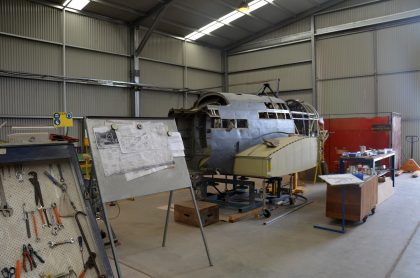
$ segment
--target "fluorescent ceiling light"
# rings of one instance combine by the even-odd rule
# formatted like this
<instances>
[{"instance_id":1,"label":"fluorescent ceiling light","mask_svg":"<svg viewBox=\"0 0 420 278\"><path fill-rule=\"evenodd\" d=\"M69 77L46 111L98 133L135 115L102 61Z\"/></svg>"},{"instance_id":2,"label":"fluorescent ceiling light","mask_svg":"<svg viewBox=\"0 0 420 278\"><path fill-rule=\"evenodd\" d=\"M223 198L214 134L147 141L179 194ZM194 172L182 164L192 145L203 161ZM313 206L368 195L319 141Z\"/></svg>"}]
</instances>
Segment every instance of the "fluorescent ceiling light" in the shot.
<instances>
[{"instance_id":1,"label":"fluorescent ceiling light","mask_svg":"<svg viewBox=\"0 0 420 278\"><path fill-rule=\"evenodd\" d=\"M248 12L250 8L246 0L242 0L238 8L239 11L242 12Z\"/></svg>"},{"instance_id":2,"label":"fluorescent ceiling light","mask_svg":"<svg viewBox=\"0 0 420 278\"><path fill-rule=\"evenodd\" d=\"M74 9L78 10L82 10L90 1L91 0L68 0L62 5L65 7Z\"/></svg>"},{"instance_id":3,"label":"fluorescent ceiling light","mask_svg":"<svg viewBox=\"0 0 420 278\"><path fill-rule=\"evenodd\" d=\"M185 36L185 39L192 40L196 40L200 38L205 35L209 35L212 32L247 14L260 8L264 6L269 3L273 2L275 0L255 0L248 3L249 8L247 12L243 12L238 10L233 11L225 15L197 30Z\"/></svg>"}]
</instances>

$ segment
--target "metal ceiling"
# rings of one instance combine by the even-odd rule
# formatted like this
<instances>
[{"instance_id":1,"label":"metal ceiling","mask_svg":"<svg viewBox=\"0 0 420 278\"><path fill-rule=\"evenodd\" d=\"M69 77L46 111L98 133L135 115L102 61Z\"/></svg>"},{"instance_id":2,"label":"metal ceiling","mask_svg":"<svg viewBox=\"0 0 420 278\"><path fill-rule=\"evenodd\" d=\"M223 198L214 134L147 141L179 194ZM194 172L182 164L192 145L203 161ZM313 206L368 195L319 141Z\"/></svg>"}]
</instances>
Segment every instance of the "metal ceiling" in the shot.
<instances>
[{"instance_id":1,"label":"metal ceiling","mask_svg":"<svg viewBox=\"0 0 420 278\"><path fill-rule=\"evenodd\" d=\"M160 16L160 20L155 27L156 30L176 36L183 37L222 16L234 10L238 7L240 0L145 0L93 0L82 10L87 12L123 21L128 24L132 24L142 18L140 25L147 27L151 27L153 23L153 15L143 20L142 17L158 6L170 2L168 7L165 12ZM264 30L271 29L280 23L295 17L309 10L314 9L327 2L335 2L330 0L275 0L255 11L232 22L228 25L216 30L210 34L199 39L197 41L212 45L219 48L224 48L236 42L241 41ZM61 5L65 0L46 0L41 2L47 2Z\"/></svg>"}]
</instances>

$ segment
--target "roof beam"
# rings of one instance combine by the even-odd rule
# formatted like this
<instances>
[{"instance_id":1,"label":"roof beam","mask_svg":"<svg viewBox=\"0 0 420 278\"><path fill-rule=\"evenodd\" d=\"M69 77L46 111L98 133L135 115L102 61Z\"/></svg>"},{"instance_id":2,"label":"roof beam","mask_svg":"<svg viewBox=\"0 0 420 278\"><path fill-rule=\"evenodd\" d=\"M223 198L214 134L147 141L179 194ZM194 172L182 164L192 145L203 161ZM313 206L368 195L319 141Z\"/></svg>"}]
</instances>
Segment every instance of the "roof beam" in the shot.
<instances>
[{"instance_id":1,"label":"roof beam","mask_svg":"<svg viewBox=\"0 0 420 278\"><path fill-rule=\"evenodd\" d=\"M146 44L156 27L159 22L159 21L164 14L168 7L168 5L163 5L165 6L161 6L159 10L155 12L156 14L152 24L141 41L139 45L135 51L135 55L136 57L140 56L141 52L144 48Z\"/></svg>"},{"instance_id":2,"label":"roof beam","mask_svg":"<svg viewBox=\"0 0 420 278\"><path fill-rule=\"evenodd\" d=\"M225 47L225 50L229 51L243 44L247 43L260 37L286 26L303 19L316 13L334 6L346 0L330 0L299 14L292 18L290 18L280 22L274 26L268 28L242 40L240 40L232 44Z\"/></svg>"},{"instance_id":3,"label":"roof beam","mask_svg":"<svg viewBox=\"0 0 420 278\"><path fill-rule=\"evenodd\" d=\"M297 14L291 10L287 8L283 5L275 2L273 1L266 1L266 0L264 1L271 5L278 8L279 9L284 11L291 15L295 16Z\"/></svg>"},{"instance_id":4,"label":"roof beam","mask_svg":"<svg viewBox=\"0 0 420 278\"><path fill-rule=\"evenodd\" d=\"M163 0L163 1L157 4L146 12L141 16L134 20L131 24L133 27L137 27L147 19L155 14L156 14L169 5L173 0Z\"/></svg>"}]
</instances>

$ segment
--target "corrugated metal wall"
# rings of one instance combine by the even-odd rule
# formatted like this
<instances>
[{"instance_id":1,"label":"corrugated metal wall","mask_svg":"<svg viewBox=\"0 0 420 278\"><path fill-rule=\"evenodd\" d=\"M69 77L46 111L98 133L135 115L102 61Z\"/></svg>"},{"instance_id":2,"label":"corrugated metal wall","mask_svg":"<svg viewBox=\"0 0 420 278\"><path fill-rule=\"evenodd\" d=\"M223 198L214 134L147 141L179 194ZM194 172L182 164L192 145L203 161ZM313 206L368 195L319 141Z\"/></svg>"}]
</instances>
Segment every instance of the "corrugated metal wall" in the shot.
<instances>
[{"instance_id":1,"label":"corrugated metal wall","mask_svg":"<svg viewBox=\"0 0 420 278\"><path fill-rule=\"evenodd\" d=\"M420 111L418 107L420 102L420 23L418 18L410 21L390 23L344 32L333 32L327 35L316 35L318 30L323 31L328 27L330 31L342 24L382 17L420 9L420 0L389 0L368 4L369 0L349 0L329 9L327 13L314 16L315 36L315 71L311 70L312 63L311 46L311 18L304 19L231 50L229 58L229 91L250 93L255 92L262 86L262 81L281 76L280 90L294 90L280 94L283 99L290 98L302 99L307 102L312 102L312 80L315 80L317 92L316 96L318 109L323 114L393 112L402 113L403 141L406 135L420 135ZM420 162L420 145L414 157ZM292 65L299 61L308 60L301 65ZM404 144L404 152L408 155L408 145ZM234 83L248 83L236 87ZM290 39L295 39L296 43L290 43ZM275 81L271 85L276 88ZM306 38L307 42L301 42Z\"/></svg>"},{"instance_id":2,"label":"corrugated metal wall","mask_svg":"<svg viewBox=\"0 0 420 278\"><path fill-rule=\"evenodd\" d=\"M109 86L99 86L66 82L66 99L64 99L64 86L62 81L47 81L44 75L54 78L63 76L65 70L66 77L75 78L121 81L131 81L130 33L128 26L67 11L63 17L63 10L24 0L1 0L0 5L0 70L27 73L25 80L21 76L9 77L0 77L0 115L31 116L50 116L53 112L64 110L64 105L76 116L92 115L97 116L132 116L132 89ZM156 33L148 41L140 59L140 82L159 87L204 89L209 88L220 90L222 83L221 50L201 46ZM141 95L141 114L145 116L166 116L170 108L190 107L197 98L197 95L172 92L144 91ZM27 120L21 119L15 121L24 124L38 122L44 124L45 120ZM145 32L142 28L139 32L140 38ZM81 134L75 126L75 134ZM63 58L63 45L66 50Z\"/></svg>"},{"instance_id":3,"label":"corrugated metal wall","mask_svg":"<svg viewBox=\"0 0 420 278\"><path fill-rule=\"evenodd\" d=\"M191 43L186 42L160 34L152 34L140 56L140 82L158 86L175 88L204 89L212 91L220 91L222 86L222 78L221 51ZM191 107L197 96L190 94L186 97L183 93L176 94L172 93L155 91L141 91L140 112L142 116L166 116L170 108ZM140 40L145 35L146 31L140 28L139 33Z\"/></svg>"}]
</instances>

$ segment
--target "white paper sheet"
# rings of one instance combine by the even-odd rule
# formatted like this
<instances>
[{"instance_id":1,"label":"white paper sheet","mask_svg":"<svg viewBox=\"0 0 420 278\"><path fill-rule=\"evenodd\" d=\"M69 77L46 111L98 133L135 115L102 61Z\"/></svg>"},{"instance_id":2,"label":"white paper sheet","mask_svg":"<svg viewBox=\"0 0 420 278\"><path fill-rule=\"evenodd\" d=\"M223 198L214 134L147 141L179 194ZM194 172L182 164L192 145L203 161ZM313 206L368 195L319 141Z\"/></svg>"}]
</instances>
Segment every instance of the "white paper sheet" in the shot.
<instances>
[{"instance_id":1,"label":"white paper sheet","mask_svg":"<svg viewBox=\"0 0 420 278\"><path fill-rule=\"evenodd\" d=\"M159 169L164 166L172 166L174 163L172 152L169 146L167 128L163 123L142 122L122 125L117 124L115 132L109 126L116 123L110 123L106 126L94 128L96 144L99 150L101 158L105 176L109 176L115 174L123 174L131 172L136 172L129 175L128 179L136 176L148 174L153 172L155 168ZM140 123L141 128L137 128Z\"/></svg>"},{"instance_id":2,"label":"white paper sheet","mask_svg":"<svg viewBox=\"0 0 420 278\"><path fill-rule=\"evenodd\" d=\"M184 150L184 146L180 132L169 132L168 142L169 144L169 148L171 149L173 157L184 157L185 155Z\"/></svg>"},{"instance_id":3,"label":"white paper sheet","mask_svg":"<svg viewBox=\"0 0 420 278\"><path fill-rule=\"evenodd\" d=\"M159 167L151 168L151 169L135 171L127 173L125 175L126 180L129 181L145 176L168 168L171 168L171 166L161 166Z\"/></svg>"},{"instance_id":4,"label":"white paper sheet","mask_svg":"<svg viewBox=\"0 0 420 278\"><path fill-rule=\"evenodd\" d=\"M329 184L332 185L338 185L357 184L362 184L364 181L358 178L351 174L334 174L332 175L320 175L319 177Z\"/></svg>"}]
</instances>

